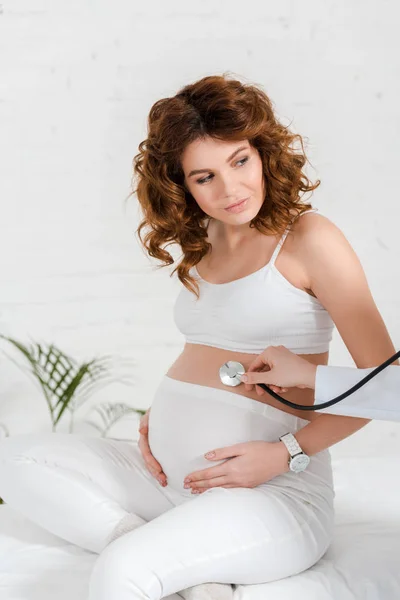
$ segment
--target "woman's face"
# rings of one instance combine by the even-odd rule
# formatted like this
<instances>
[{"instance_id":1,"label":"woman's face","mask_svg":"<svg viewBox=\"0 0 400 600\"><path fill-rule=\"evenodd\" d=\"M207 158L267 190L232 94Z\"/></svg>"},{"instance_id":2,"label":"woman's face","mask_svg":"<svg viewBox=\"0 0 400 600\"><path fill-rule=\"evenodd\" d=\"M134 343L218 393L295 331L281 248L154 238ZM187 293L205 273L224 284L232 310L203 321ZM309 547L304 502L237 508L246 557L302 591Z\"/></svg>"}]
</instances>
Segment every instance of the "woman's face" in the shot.
<instances>
[{"instance_id":1,"label":"woman's face","mask_svg":"<svg viewBox=\"0 0 400 600\"><path fill-rule=\"evenodd\" d=\"M247 140L236 142L216 140L209 137L192 142L185 150L181 160L187 188L203 211L211 217L229 225L240 225L250 222L258 213L264 201L264 179L261 159L256 149L251 146Z\"/></svg>"}]
</instances>

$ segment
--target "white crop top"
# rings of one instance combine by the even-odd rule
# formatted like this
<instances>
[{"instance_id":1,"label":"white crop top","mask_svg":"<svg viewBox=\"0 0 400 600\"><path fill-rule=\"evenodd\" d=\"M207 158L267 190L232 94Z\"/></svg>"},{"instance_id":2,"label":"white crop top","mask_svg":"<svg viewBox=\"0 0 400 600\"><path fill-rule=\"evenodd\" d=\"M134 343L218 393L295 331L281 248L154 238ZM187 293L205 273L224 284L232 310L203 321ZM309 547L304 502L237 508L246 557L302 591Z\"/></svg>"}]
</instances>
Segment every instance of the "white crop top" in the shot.
<instances>
[{"instance_id":1,"label":"white crop top","mask_svg":"<svg viewBox=\"0 0 400 600\"><path fill-rule=\"evenodd\" d=\"M291 284L276 268L275 261L288 233L289 227L280 240L269 262L260 269L244 277L225 283L213 284L202 279L194 267L190 274L197 280L200 291L199 299L183 286L176 300L173 313L176 326L184 336L187 343L205 345L239 352L259 354L270 345L283 345L296 354L314 354L328 351L334 326L332 319L319 300Z\"/></svg>"}]
</instances>

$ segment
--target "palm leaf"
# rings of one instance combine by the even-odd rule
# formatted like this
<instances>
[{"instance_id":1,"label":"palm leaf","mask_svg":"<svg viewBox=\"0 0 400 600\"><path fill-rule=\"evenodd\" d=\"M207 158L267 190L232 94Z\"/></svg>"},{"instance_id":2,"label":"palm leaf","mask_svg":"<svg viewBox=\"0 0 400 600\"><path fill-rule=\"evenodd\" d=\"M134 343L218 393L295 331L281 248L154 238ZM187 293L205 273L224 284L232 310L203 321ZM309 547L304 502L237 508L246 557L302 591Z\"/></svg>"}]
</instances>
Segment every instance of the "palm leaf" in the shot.
<instances>
[{"instance_id":1,"label":"palm leaf","mask_svg":"<svg viewBox=\"0 0 400 600\"><path fill-rule=\"evenodd\" d=\"M50 400L45 384L40 375L37 368L38 364L37 362L37 358L35 355L35 347L28 348L21 343L7 336L0 334L0 338L4 339L14 346L18 350L19 350L26 359L31 367L32 370L29 374L34 376L34 378L39 384L45 397L49 409L52 417L52 408ZM26 371L25 367L13 359L13 357L9 356L4 352L5 355L19 368L23 371ZM39 344L38 349L38 356L40 357L42 352Z\"/></svg>"},{"instance_id":2,"label":"palm leaf","mask_svg":"<svg viewBox=\"0 0 400 600\"><path fill-rule=\"evenodd\" d=\"M130 386L134 383L132 381L117 377L104 375L99 377L97 381L88 383L87 382L82 385L77 395L76 402L76 407L79 408L88 400L88 398L95 394L100 388L103 389L114 383L119 383Z\"/></svg>"},{"instance_id":3,"label":"palm leaf","mask_svg":"<svg viewBox=\"0 0 400 600\"><path fill-rule=\"evenodd\" d=\"M0 435L0 437L9 437L9 431L6 425L2 423L0 423L0 431L3 431L4 435Z\"/></svg>"},{"instance_id":4,"label":"palm leaf","mask_svg":"<svg viewBox=\"0 0 400 600\"><path fill-rule=\"evenodd\" d=\"M145 414L145 411L133 408L124 403L102 403L92 409L93 412L97 413L102 423L102 426L97 424L96 422L89 419L85 420L86 423L94 427L98 431L99 431L102 437L106 437L107 434L111 427L121 419L128 414L136 413L141 415Z\"/></svg>"},{"instance_id":5,"label":"palm leaf","mask_svg":"<svg viewBox=\"0 0 400 600\"><path fill-rule=\"evenodd\" d=\"M132 385L133 381L130 376L117 377L112 373L116 370L113 357L108 355L95 358L87 362L80 364L63 352L53 344L47 345L33 342L28 346L7 336L0 334L0 338L4 339L14 346L27 361L30 368L29 372L40 385L48 405L54 430L67 409L71 414L71 426L73 412L83 404L94 392L115 382L119 382L125 385ZM115 422L130 412L137 412L143 415L145 411L134 409L122 403L104 404L102 410L103 430L107 431ZM131 367L132 361L128 359L119 360L119 365L125 367ZM19 368L26 369L22 366L16 363Z\"/></svg>"},{"instance_id":6,"label":"palm leaf","mask_svg":"<svg viewBox=\"0 0 400 600\"><path fill-rule=\"evenodd\" d=\"M91 368L93 361L81 364L74 373L69 373L70 377L66 381L66 388L59 391L61 393L55 394L57 399L55 407L57 410L54 421L54 425L57 425L72 399L75 399L75 394L79 387L85 379L93 377L91 370Z\"/></svg>"},{"instance_id":7,"label":"palm leaf","mask_svg":"<svg viewBox=\"0 0 400 600\"><path fill-rule=\"evenodd\" d=\"M110 376L112 368L112 356L99 357L83 363L79 364L52 344L47 347L37 343L27 346L16 340L0 334L0 338L5 339L17 349L28 362L31 369L30 373L40 385L48 405L54 430L67 409L72 412L86 400L96 390L120 379ZM18 367L23 368L17 362Z\"/></svg>"}]
</instances>

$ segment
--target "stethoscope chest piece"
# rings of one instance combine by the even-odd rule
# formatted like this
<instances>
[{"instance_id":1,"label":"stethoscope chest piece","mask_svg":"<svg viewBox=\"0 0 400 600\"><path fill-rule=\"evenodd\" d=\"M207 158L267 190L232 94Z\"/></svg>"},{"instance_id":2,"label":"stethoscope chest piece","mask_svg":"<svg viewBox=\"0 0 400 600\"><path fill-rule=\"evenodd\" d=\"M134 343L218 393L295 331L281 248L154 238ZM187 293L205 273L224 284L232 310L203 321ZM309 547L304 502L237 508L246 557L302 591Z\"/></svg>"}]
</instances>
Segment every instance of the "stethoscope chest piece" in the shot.
<instances>
[{"instance_id":1,"label":"stethoscope chest piece","mask_svg":"<svg viewBox=\"0 0 400 600\"><path fill-rule=\"evenodd\" d=\"M233 387L240 385L241 381L240 376L244 374L245 370L242 364L238 362L234 361L228 361L222 365L219 371L220 379L223 384Z\"/></svg>"}]
</instances>

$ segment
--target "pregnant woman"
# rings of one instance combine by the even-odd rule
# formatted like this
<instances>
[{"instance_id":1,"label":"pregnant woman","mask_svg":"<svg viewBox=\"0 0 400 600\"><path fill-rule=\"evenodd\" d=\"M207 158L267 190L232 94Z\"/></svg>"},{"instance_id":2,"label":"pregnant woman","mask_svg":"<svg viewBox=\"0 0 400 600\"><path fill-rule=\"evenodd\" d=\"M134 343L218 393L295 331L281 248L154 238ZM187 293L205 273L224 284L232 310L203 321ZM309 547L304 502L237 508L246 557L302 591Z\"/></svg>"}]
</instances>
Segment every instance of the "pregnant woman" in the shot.
<instances>
[{"instance_id":1,"label":"pregnant woman","mask_svg":"<svg viewBox=\"0 0 400 600\"><path fill-rule=\"evenodd\" d=\"M149 422L149 447L144 449L145 461L136 444L64 434L33 435L10 438L0 445L0 495L5 501L51 532L100 555L92 572L89 600L155 600L205 582L246 584L265 583L301 572L315 564L328 548L332 539L334 491L328 447L360 429L368 420L292 411L248 384L230 388L220 381L219 368L228 361L240 361L246 370L268 345L282 345L315 364L326 364L334 324L359 368L379 364L395 351L373 300L357 257L338 228L303 200L303 194L316 189L302 171L306 161L300 139L277 121L268 96L260 89L223 76L211 76L183 88L176 96L157 101L149 113L147 139L141 143L134 163L138 197L144 217L137 232L149 255L169 266L175 262L165 247L176 243L183 253L174 271L183 285L174 309L176 325L185 337L185 348L161 381L152 403ZM306 405L314 403L311 390L289 391L284 396ZM204 455L216 450L213 463ZM146 469L147 463L162 485Z\"/></svg>"}]
</instances>

